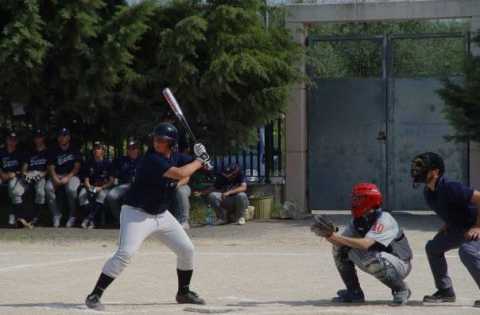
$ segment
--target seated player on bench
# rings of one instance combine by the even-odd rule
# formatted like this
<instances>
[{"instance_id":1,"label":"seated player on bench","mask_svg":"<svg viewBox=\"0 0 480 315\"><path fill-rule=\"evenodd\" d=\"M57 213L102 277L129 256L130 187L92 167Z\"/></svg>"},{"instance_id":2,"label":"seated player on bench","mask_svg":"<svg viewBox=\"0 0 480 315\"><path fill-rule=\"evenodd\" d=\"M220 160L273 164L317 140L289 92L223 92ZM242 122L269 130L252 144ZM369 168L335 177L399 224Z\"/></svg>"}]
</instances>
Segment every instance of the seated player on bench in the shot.
<instances>
[{"instance_id":1,"label":"seated player on bench","mask_svg":"<svg viewBox=\"0 0 480 315\"><path fill-rule=\"evenodd\" d=\"M238 165L234 164L224 169L218 176L214 186L215 190L208 195L209 202L215 210L217 218L217 224L225 224L233 221L240 225L246 224L245 223L246 212L249 205L248 197L246 193L247 189L247 184L245 176Z\"/></svg>"}]
</instances>

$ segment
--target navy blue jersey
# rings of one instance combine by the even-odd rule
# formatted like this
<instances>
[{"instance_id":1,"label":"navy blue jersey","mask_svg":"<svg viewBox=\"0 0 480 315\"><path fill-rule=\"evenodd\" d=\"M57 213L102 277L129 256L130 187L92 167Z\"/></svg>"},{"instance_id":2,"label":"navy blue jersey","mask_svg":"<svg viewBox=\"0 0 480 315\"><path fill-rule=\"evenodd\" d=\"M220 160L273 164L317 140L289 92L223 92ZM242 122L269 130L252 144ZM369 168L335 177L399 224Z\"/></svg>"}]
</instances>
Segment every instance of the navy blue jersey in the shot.
<instances>
[{"instance_id":1,"label":"navy blue jersey","mask_svg":"<svg viewBox=\"0 0 480 315\"><path fill-rule=\"evenodd\" d=\"M47 170L48 158L48 152L45 148L45 150L39 151L33 151L29 156L27 161L26 162L28 166L28 171L38 171L43 172Z\"/></svg>"},{"instance_id":2,"label":"navy blue jersey","mask_svg":"<svg viewBox=\"0 0 480 315\"><path fill-rule=\"evenodd\" d=\"M123 156L116 159L114 163L114 175L118 180L120 184L131 183L135 176L136 168L140 160L140 156L136 159L131 159L127 156Z\"/></svg>"},{"instance_id":3,"label":"navy blue jersey","mask_svg":"<svg viewBox=\"0 0 480 315\"><path fill-rule=\"evenodd\" d=\"M169 158L150 150L145 155L140 161L137 167L135 179L126 195L125 204L135 207L141 208L145 211L152 214L159 214L171 208L174 201L174 194L176 186L176 181L163 176L171 167L180 167L193 161L193 157L179 153L174 152Z\"/></svg>"},{"instance_id":4,"label":"navy blue jersey","mask_svg":"<svg viewBox=\"0 0 480 315\"><path fill-rule=\"evenodd\" d=\"M76 162L81 162L81 155L79 151L75 149L70 146L67 150L63 150L58 146L49 152L48 165L53 165L55 168L55 172L59 175L66 175L72 171Z\"/></svg>"},{"instance_id":5,"label":"navy blue jersey","mask_svg":"<svg viewBox=\"0 0 480 315\"><path fill-rule=\"evenodd\" d=\"M431 191L426 186L424 192L425 199L430 208L437 213L440 217L449 227L459 229L461 230L471 228L476 222L478 208L471 202L474 190L471 188L459 182L451 181L444 177L441 177L437 182L435 191Z\"/></svg>"},{"instance_id":6,"label":"navy blue jersey","mask_svg":"<svg viewBox=\"0 0 480 315\"><path fill-rule=\"evenodd\" d=\"M18 172L21 170L21 166L24 158L21 153L17 150L11 153L9 153L5 150L1 150L0 153L0 169L4 172Z\"/></svg>"},{"instance_id":7,"label":"navy blue jersey","mask_svg":"<svg viewBox=\"0 0 480 315\"><path fill-rule=\"evenodd\" d=\"M88 178L91 185L97 186L101 186L107 183L112 175L113 177L112 170L112 164L110 160L102 160L96 161L95 159L91 159L85 163L83 170L83 179Z\"/></svg>"},{"instance_id":8,"label":"navy blue jersey","mask_svg":"<svg viewBox=\"0 0 480 315\"><path fill-rule=\"evenodd\" d=\"M242 171L240 169L237 174L233 177L229 179L221 173L218 174L214 185L216 189L219 189L225 191L230 190L239 186L244 183L246 183L246 179Z\"/></svg>"}]
</instances>

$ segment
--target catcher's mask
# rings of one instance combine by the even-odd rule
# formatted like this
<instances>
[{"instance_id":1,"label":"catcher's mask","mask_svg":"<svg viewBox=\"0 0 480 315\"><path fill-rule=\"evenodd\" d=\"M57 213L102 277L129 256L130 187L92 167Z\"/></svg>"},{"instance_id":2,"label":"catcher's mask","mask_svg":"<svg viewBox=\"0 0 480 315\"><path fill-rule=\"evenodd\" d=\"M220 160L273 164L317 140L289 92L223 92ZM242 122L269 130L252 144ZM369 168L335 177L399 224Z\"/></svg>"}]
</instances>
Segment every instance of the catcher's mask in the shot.
<instances>
[{"instance_id":1,"label":"catcher's mask","mask_svg":"<svg viewBox=\"0 0 480 315\"><path fill-rule=\"evenodd\" d=\"M352 215L354 219L360 218L364 216L368 211L372 209L376 209L380 208L383 202L383 197L380 191L376 185L371 183L359 183L353 187L352 194Z\"/></svg>"},{"instance_id":2,"label":"catcher's mask","mask_svg":"<svg viewBox=\"0 0 480 315\"><path fill-rule=\"evenodd\" d=\"M354 218L353 223L355 229L360 235L365 236L370 230L380 216L382 211L381 209L375 209L375 210L364 215L360 217Z\"/></svg>"},{"instance_id":3,"label":"catcher's mask","mask_svg":"<svg viewBox=\"0 0 480 315\"><path fill-rule=\"evenodd\" d=\"M445 170L444 162L441 156L435 153L431 152L426 152L416 156L411 163L411 169L410 173L413 180L413 185L416 189L421 183L426 183L427 179L428 171L438 169L439 171L439 175L442 176Z\"/></svg>"}]
</instances>

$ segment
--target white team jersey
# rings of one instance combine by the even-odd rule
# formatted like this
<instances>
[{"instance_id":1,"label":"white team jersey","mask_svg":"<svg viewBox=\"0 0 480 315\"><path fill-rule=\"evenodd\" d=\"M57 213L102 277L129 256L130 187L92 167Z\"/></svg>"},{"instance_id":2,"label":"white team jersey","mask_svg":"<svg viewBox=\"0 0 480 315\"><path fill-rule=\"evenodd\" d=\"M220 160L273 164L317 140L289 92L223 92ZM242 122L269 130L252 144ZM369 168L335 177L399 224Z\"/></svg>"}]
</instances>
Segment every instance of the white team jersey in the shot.
<instances>
[{"instance_id":1,"label":"white team jersey","mask_svg":"<svg viewBox=\"0 0 480 315\"><path fill-rule=\"evenodd\" d=\"M381 244L387 247L399 236L400 228L397 222L390 213L382 211L379 217L365 236L365 238L372 239ZM353 219L341 234L348 237L357 237L359 236L354 227Z\"/></svg>"}]
</instances>

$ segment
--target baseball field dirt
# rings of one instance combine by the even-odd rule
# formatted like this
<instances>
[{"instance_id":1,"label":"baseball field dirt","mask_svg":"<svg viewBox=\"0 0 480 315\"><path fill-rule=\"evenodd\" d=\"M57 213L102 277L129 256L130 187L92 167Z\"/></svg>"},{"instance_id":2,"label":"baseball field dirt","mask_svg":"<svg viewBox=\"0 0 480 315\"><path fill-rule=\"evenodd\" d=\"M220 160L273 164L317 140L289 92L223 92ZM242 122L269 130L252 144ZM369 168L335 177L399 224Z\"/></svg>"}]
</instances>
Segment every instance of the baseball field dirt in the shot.
<instances>
[{"instance_id":1,"label":"baseball field dirt","mask_svg":"<svg viewBox=\"0 0 480 315\"><path fill-rule=\"evenodd\" d=\"M343 286L334 266L329 243L313 235L309 230L312 220L251 222L243 226L232 225L196 227L189 231L196 248L196 269L191 287L207 300L207 306L177 305L174 300L177 285L174 255L153 236L146 242L125 272L111 286L103 296L106 312L90 311L83 304L85 297L91 291L104 263L116 248L118 230L95 230L38 228L31 230L0 229L0 314L239 314L408 314L480 314L480 310L471 307L475 299L480 299L479 291L459 259L457 251L450 251L447 259L457 294L457 303L438 306L421 304L422 296L434 292L433 281L425 255L424 246L441 224L433 215L404 213L395 215L405 229L414 251L413 270L407 280L413 292L411 300L405 307L390 307L391 295L389 290L370 276L360 272L360 279L368 300L366 304L348 306L332 304L330 300ZM346 224L348 217L345 213L330 216L337 223Z\"/></svg>"}]
</instances>

